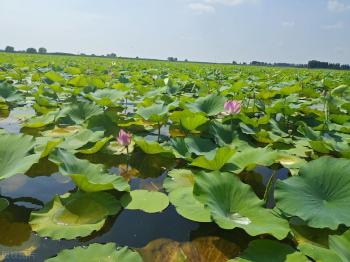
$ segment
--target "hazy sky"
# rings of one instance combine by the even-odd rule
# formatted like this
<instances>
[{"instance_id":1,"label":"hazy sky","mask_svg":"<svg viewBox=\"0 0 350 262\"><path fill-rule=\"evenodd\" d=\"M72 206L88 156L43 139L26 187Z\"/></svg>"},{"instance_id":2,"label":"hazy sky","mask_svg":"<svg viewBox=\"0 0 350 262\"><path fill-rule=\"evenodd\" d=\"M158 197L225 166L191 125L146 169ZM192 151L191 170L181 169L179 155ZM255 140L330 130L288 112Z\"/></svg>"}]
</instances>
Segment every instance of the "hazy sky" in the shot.
<instances>
[{"instance_id":1,"label":"hazy sky","mask_svg":"<svg viewBox=\"0 0 350 262\"><path fill-rule=\"evenodd\" d=\"M12 44L16 49L45 46L49 51L78 52L101 54L114 52L121 56L157 58L166 58L171 55L182 59L223 62L256 60L304 63L311 59L344 63L350 63L350 0L0 0L0 49Z\"/></svg>"}]
</instances>

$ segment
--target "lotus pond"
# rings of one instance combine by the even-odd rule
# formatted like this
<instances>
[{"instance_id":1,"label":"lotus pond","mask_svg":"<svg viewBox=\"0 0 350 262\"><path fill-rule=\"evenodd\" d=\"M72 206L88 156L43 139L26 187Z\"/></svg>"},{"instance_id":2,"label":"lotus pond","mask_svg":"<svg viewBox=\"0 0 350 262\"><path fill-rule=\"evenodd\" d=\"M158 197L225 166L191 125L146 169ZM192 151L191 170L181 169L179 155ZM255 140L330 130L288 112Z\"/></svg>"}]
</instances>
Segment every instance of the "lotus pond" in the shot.
<instances>
[{"instance_id":1,"label":"lotus pond","mask_svg":"<svg viewBox=\"0 0 350 262\"><path fill-rule=\"evenodd\" d=\"M185 63L173 63L153 61L14 54L2 53L0 57L0 261L132 261L252 261L256 262L309 261L339 262L350 261L350 75L347 71L335 71Z\"/></svg>"}]
</instances>

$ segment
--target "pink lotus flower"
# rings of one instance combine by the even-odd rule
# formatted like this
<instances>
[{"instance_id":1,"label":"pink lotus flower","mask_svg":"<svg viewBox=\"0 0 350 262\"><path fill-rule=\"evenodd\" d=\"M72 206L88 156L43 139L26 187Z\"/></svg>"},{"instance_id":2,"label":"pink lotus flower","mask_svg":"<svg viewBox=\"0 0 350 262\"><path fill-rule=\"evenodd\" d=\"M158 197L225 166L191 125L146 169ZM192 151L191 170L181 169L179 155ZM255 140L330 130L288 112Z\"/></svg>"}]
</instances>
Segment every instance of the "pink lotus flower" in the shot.
<instances>
[{"instance_id":1,"label":"pink lotus flower","mask_svg":"<svg viewBox=\"0 0 350 262\"><path fill-rule=\"evenodd\" d=\"M241 102L236 100L229 100L225 102L224 107L225 111L232 115L240 113L241 107Z\"/></svg>"},{"instance_id":2,"label":"pink lotus flower","mask_svg":"<svg viewBox=\"0 0 350 262\"><path fill-rule=\"evenodd\" d=\"M131 142L131 140L132 134L130 133L125 132L123 129L121 129L117 138L118 143L123 146L127 147Z\"/></svg>"}]
</instances>

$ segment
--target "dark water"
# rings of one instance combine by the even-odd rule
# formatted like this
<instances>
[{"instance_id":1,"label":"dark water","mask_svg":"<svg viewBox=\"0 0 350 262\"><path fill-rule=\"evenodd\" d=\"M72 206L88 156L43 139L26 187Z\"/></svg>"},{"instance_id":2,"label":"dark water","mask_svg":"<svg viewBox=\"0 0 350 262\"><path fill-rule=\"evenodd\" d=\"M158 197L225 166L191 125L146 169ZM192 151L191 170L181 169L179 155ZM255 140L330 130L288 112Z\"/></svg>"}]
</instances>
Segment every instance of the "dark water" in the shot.
<instances>
[{"instance_id":1,"label":"dark water","mask_svg":"<svg viewBox=\"0 0 350 262\"><path fill-rule=\"evenodd\" d=\"M141 248L145 247L150 257L156 257L162 252L169 253L169 249L174 249L180 245L201 248L201 244L205 246L204 250L213 246L213 242L208 236L215 237L214 242L224 241L219 252L228 252L228 257L244 249L252 238L241 230L222 230L213 223L199 223L188 220L178 215L174 207L170 205L167 209L160 213L150 214L141 211L123 210L114 217L109 217L105 225L99 232L95 232L90 236L73 240L62 240L58 241L40 237L32 231L28 222L31 211L39 209L56 195L60 195L76 189L74 183L68 178L59 173L56 166L46 159L42 159L39 163L34 165L26 174L20 174L5 180L0 181L0 197L6 198L10 202L10 206L4 211L0 213L0 261L41 261L54 256L62 250L72 248L76 246L85 246L91 243L101 243L114 242L120 246L128 246L134 248ZM174 168L178 163L173 159L166 157L147 155L137 151L132 154L129 164L129 170L134 171L129 177L132 189L145 189L162 191L162 183L167 174L167 170ZM126 160L125 156L113 156L101 154L77 156L87 159L93 163L103 163L111 173L125 175ZM272 173L268 168L258 167L255 171L246 175L244 182L252 185L256 193L261 197ZM12 113L9 117L0 121L0 127L17 134L20 130L20 119L12 117L19 114ZM277 176L282 179L288 175L288 170L279 170ZM167 129L163 128L161 133L168 133ZM274 203L272 198L269 203Z\"/></svg>"}]
</instances>

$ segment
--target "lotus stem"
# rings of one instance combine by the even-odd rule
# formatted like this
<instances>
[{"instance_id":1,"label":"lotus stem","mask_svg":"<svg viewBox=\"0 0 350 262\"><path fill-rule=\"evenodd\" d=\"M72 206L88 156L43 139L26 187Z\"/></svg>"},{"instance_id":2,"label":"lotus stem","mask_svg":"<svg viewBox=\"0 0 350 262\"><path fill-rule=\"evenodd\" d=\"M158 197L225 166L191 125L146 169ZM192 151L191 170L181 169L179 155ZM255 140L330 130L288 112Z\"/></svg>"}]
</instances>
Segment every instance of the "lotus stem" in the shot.
<instances>
[{"instance_id":1,"label":"lotus stem","mask_svg":"<svg viewBox=\"0 0 350 262\"><path fill-rule=\"evenodd\" d=\"M159 120L157 124L158 126L158 144L160 142L160 138L161 126Z\"/></svg>"},{"instance_id":2,"label":"lotus stem","mask_svg":"<svg viewBox=\"0 0 350 262\"><path fill-rule=\"evenodd\" d=\"M276 171L274 170L272 170L272 173L265 190L263 200L264 198L265 203L265 207L267 204L269 199L269 195L271 191L276 178L275 177Z\"/></svg>"}]
</instances>

